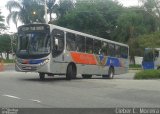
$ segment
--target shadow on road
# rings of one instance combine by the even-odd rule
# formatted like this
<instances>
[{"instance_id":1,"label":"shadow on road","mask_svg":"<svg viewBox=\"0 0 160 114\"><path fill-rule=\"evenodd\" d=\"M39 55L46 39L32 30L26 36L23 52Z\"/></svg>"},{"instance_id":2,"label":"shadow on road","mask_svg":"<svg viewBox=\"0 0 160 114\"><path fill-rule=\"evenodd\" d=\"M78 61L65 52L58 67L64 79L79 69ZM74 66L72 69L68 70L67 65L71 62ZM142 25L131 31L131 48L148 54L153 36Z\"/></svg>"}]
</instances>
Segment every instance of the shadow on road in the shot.
<instances>
[{"instance_id":1,"label":"shadow on road","mask_svg":"<svg viewBox=\"0 0 160 114\"><path fill-rule=\"evenodd\" d=\"M78 80L82 80L82 78L78 78L70 80L66 80L66 78L64 77L60 78L62 77L58 78L53 78L55 77L51 78L45 78L45 80L41 80L38 78L22 78L18 80L24 81L37 82L58 82L71 81Z\"/></svg>"},{"instance_id":2,"label":"shadow on road","mask_svg":"<svg viewBox=\"0 0 160 114\"><path fill-rule=\"evenodd\" d=\"M98 80L96 79L101 80L106 80L107 81L108 80L109 82L110 79L99 77L96 76L90 79L84 79L81 77L77 77L76 79L66 80L66 78L64 77L46 77L45 80L41 80L38 78L20 78L17 80L23 81L36 82L67 82L72 81L85 80Z\"/></svg>"}]
</instances>

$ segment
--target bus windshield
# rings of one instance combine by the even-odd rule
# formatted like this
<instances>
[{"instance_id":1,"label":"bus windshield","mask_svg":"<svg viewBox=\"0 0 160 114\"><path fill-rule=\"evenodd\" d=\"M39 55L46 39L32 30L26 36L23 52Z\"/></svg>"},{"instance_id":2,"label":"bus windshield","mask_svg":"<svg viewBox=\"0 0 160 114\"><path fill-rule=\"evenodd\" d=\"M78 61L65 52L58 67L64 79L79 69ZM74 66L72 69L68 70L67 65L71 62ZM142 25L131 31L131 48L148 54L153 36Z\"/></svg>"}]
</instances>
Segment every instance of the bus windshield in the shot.
<instances>
[{"instance_id":1,"label":"bus windshield","mask_svg":"<svg viewBox=\"0 0 160 114\"><path fill-rule=\"evenodd\" d=\"M38 32L34 32L36 33L26 33L22 35L19 35L19 42L18 53L21 54L27 54L32 55L45 54L50 53L50 39L49 34Z\"/></svg>"}]
</instances>

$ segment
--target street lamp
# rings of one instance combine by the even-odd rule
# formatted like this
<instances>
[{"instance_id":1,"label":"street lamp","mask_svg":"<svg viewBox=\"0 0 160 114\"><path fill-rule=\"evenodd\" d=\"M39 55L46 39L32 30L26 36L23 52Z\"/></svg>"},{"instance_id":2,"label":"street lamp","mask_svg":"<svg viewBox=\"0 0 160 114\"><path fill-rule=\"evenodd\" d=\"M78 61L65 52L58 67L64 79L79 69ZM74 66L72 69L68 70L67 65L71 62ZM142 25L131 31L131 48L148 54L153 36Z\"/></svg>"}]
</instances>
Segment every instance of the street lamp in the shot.
<instances>
[{"instance_id":1,"label":"street lamp","mask_svg":"<svg viewBox=\"0 0 160 114\"><path fill-rule=\"evenodd\" d=\"M33 13L32 11L33 15L36 15L36 12L34 10Z\"/></svg>"},{"instance_id":2,"label":"street lamp","mask_svg":"<svg viewBox=\"0 0 160 114\"><path fill-rule=\"evenodd\" d=\"M44 0L44 4L45 16L45 20L46 24L48 24L48 20L47 13L47 3L46 2L48 1Z\"/></svg>"}]
</instances>

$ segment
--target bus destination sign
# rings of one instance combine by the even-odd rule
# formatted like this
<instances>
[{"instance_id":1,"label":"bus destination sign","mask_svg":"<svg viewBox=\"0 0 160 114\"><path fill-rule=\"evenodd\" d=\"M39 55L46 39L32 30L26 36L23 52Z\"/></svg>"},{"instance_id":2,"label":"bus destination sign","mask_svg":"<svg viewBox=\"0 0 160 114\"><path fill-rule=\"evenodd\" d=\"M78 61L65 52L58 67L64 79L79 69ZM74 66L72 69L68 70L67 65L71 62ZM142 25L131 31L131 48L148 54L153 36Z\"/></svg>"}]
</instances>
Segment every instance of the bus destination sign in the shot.
<instances>
[{"instance_id":1,"label":"bus destination sign","mask_svg":"<svg viewBox=\"0 0 160 114\"><path fill-rule=\"evenodd\" d=\"M50 31L50 29L49 25L43 24L31 24L29 25L24 25L19 27L18 30L20 32L26 32L24 33L31 32L46 32Z\"/></svg>"},{"instance_id":2,"label":"bus destination sign","mask_svg":"<svg viewBox=\"0 0 160 114\"><path fill-rule=\"evenodd\" d=\"M45 30L45 27L43 26L23 26L21 29L21 31L25 32L32 31L41 31Z\"/></svg>"}]
</instances>

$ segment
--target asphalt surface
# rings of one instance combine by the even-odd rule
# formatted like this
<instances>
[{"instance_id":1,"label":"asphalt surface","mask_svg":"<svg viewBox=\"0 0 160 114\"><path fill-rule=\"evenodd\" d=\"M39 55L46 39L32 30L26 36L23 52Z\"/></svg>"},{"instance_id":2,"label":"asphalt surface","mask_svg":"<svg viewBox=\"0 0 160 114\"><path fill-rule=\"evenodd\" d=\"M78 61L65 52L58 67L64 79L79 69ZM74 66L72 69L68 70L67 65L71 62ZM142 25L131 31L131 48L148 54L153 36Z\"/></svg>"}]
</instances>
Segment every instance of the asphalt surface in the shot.
<instances>
[{"instance_id":1,"label":"asphalt surface","mask_svg":"<svg viewBox=\"0 0 160 114\"><path fill-rule=\"evenodd\" d=\"M107 79L102 79L101 77L95 76L91 79L82 79L80 74L77 79L69 81L65 80L65 76L46 77L46 80L40 81L37 73L21 73L15 72L12 68L0 73L0 107L6 107L29 108L104 108L127 107L160 107L160 80L132 80L135 73L134 71L130 71L130 73L115 76L115 79L111 80Z\"/></svg>"}]
</instances>

